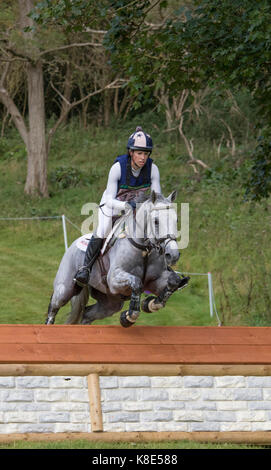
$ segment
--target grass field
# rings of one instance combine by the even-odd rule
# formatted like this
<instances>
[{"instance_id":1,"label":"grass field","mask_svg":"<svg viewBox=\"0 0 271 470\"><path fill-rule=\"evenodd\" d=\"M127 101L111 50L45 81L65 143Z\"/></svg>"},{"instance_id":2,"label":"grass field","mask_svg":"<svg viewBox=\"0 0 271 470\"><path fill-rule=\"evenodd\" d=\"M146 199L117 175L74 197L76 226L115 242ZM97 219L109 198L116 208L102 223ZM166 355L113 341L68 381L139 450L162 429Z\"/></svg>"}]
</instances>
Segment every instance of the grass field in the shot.
<instances>
[{"instance_id":1,"label":"grass field","mask_svg":"<svg viewBox=\"0 0 271 470\"><path fill-rule=\"evenodd\" d=\"M200 449L241 449L245 450L258 449L268 449L271 447L266 445L252 445L228 443L204 443L188 441L175 441L153 442L126 442L107 442L99 441L91 442L87 440L72 440L58 441L56 437L56 440L51 442L45 441L41 441L37 442L33 441L15 441L7 443L0 443L0 450L3 449L136 449L191 449L195 450Z\"/></svg>"},{"instance_id":2,"label":"grass field","mask_svg":"<svg viewBox=\"0 0 271 470\"><path fill-rule=\"evenodd\" d=\"M236 169L226 147L222 148L220 156L210 141L199 138L195 143L195 151L212 169L197 180L187 163L186 152L182 143L165 137L153 128L156 145L153 157L160 169L163 192L166 196L174 189L178 190L177 203L189 202L190 214L190 238L188 247L181 251L181 257L176 270L195 273L212 272L215 297L219 318L227 325L269 325L271 316L270 271L270 199L262 204L254 205L244 201L241 183L248 166L246 162ZM27 197L23 192L26 170L25 151L15 131L10 130L0 146L0 217L31 217L65 215L74 225L67 223L69 244L81 234L79 230L86 216L81 214L81 207L88 202L98 203L106 185L108 171L116 155L125 151L125 134L129 135L128 126L104 129L81 129L73 122L58 133L53 145L49 161L49 180L50 198L44 199ZM64 244L61 220L41 220L13 221L0 220L0 256L1 260L0 285L0 323L43 323L51 294L53 281L64 250ZM137 324L162 325L217 325L217 318L210 319L207 276L192 276L189 287L175 294L169 301L165 309L155 314L141 314ZM237 150L238 158L242 159L248 150L248 143L240 142ZM57 314L56 323L63 323L69 308L69 304ZM103 323L120 324L117 314Z\"/></svg>"}]
</instances>

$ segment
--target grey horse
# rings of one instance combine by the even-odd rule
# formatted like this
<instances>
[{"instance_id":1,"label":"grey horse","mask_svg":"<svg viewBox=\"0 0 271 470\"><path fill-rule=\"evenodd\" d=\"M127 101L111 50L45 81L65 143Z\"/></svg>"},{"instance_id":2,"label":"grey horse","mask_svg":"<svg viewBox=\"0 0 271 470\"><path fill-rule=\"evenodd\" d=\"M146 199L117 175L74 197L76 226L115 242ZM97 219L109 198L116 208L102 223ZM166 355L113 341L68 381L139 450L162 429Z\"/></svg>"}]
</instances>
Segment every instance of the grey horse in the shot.
<instances>
[{"instance_id":1,"label":"grey horse","mask_svg":"<svg viewBox=\"0 0 271 470\"><path fill-rule=\"evenodd\" d=\"M136 216L132 209L120 219L119 230L111 240L111 245L102 256L102 265L98 258L93 266L87 287L81 288L74 283L73 278L79 267L83 264L84 252L78 248L78 239L74 241L65 253L62 259L54 281L54 289L48 309L46 324L54 324L56 314L67 302L71 300L72 309L66 321L67 324L90 324L94 321L110 316L122 309L125 300L130 300L129 309L122 312L120 316L120 324L124 327L131 327L138 318L141 309L146 312L154 312L164 307L168 299L175 291L188 285L189 277L180 276L170 267L178 261L180 255L176 239L177 227L177 215L173 203L176 197L176 191L172 192L167 198L152 191L150 196L142 196L137 199ZM146 297L141 303L141 295L145 290L154 295ZM87 306L89 295L97 301L94 305Z\"/></svg>"}]
</instances>

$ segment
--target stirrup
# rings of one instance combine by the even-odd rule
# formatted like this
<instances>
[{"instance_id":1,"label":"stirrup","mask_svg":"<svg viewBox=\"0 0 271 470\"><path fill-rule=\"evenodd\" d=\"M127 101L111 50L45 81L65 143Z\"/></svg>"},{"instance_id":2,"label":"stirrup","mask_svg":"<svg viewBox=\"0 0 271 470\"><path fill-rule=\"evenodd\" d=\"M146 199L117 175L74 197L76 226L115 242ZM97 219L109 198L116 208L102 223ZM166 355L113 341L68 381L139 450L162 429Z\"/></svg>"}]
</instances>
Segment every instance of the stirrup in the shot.
<instances>
[{"instance_id":1,"label":"stirrup","mask_svg":"<svg viewBox=\"0 0 271 470\"><path fill-rule=\"evenodd\" d=\"M90 273L90 268L89 270L88 266L83 266L79 268L77 272L75 277L74 276L73 280L78 286L82 287L86 287L88 285L88 281ZM86 282L87 283L80 282L76 277L81 271L84 271L82 270L87 270L88 272L88 278Z\"/></svg>"},{"instance_id":2,"label":"stirrup","mask_svg":"<svg viewBox=\"0 0 271 470\"><path fill-rule=\"evenodd\" d=\"M88 281L87 283L83 283L79 281L75 278L73 278L73 280L75 283L76 284L80 287L85 287L88 285Z\"/></svg>"},{"instance_id":3,"label":"stirrup","mask_svg":"<svg viewBox=\"0 0 271 470\"><path fill-rule=\"evenodd\" d=\"M80 267L79 266L77 273L75 274L77 274L84 270L88 270L90 274L90 270L88 266L89 265L84 265Z\"/></svg>"}]
</instances>

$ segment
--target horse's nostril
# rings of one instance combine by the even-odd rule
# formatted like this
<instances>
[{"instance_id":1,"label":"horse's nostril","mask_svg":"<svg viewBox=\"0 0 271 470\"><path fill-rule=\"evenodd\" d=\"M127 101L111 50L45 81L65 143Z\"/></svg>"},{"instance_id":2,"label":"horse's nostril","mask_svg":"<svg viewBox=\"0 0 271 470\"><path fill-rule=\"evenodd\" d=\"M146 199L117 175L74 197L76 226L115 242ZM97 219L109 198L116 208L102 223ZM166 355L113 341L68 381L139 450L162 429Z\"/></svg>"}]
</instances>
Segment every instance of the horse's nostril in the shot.
<instances>
[{"instance_id":1,"label":"horse's nostril","mask_svg":"<svg viewBox=\"0 0 271 470\"><path fill-rule=\"evenodd\" d=\"M166 261L168 265L172 265L176 263L178 260L180 256L180 254L178 250L175 250L170 253L166 253L165 258L166 256Z\"/></svg>"},{"instance_id":2,"label":"horse's nostril","mask_svg":"<svg viewBox=\"0 0 271 470\"><path fill-rule=\"evenodd\" d=\"M170 254L166 254L165 256L167 264L170 265L174 263L174 260L173 260L171 255Z\"/></svg>"}]
</instances>

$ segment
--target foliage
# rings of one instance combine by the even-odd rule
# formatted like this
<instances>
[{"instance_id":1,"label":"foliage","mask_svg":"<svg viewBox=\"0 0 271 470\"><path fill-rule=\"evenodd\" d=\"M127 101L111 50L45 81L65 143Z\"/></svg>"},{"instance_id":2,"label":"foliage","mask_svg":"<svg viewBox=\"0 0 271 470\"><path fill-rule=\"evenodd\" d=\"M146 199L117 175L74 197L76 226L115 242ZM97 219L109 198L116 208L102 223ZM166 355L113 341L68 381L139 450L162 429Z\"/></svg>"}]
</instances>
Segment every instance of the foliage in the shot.
<instances>
[{"instance_id":1,"label":"foliage","mask_svg":"<svg viewBox=\"0 0 271 470\"><path fill-rule=\"evenodd\" d=\"M259 104L261 112L270 117L271 84L270 77L271 45L271 3L266 0L261 0L255 3L251 0L226 0L222 2L218 0L205 0L198 2L198 6L184 27L183 43L189 46L188 57L198 61L198 66L204 67L204 72L209 80L222 81L228 86L246 87L253 93Z\"/></svg>"},{"instance_id":2,"label":"foliage","mask_svg":"<svg viewBox=\"0 0 271 470\"><path fill-rule=\"evenodd\" d=\"M127 26L132 13L127 14L125 9L117 11L106 37L107 46L114 56L128 68L135 87L142 86L152 78L156 77L155 87L165 86L173 92L186 88L193 89L203 88L205 82L228 86L247 87L258 101L264 114L270 115L271 84L270 79L271 47L271 6L269 0L261 0L255 3L251 0L226 0L222 2L218 0L194 1L196 6L185 6L185 1L179 9L171 13L168 19L162 20L160 27L152 28L149 23L137 18L135 11L138 5L134 5L134 13L133 22ZM148 12L149 2L145 3L144 15ZM160 7L166 8L167 2L160 1Z\"/></svg>"},{"instance_id":3,"label":"foliage","mask_svg":"<svg viewBox=\"0 0 271 470\"><path fill-rule=\"evenodd\" d=\"M55 183L59 189L64 189L70 187L75 187L79 185L82 178L82 173L78 168L72 167L66 167L60 166L62 167L57 167L50 175L50 180L53 184Z\"/></svg>"},{"instance_id":4,"label":"foliage","mask_svg":"<svg viewBox=\"0 0 271 470\"><path fill-rule=\"evenodd\" d=\"M94 27L100 24L100 19L104 19L104 24L109 24L110 19L113 20L113 24L119 24L118 13L122 16L123 14L132 21L134 17L140 18L145 7L150 5L150 1L139 0L135 2L131 2L131 0L119 0L115 1L109 0L101 0L98 2L86 0L42 0L37 3L31 14L32 19L38 24L45 26L50 25L63 27L67 32L72 31L85 31L89 26ZM126 28L129 28L127 23Z\"/></svg>"},{"instance_id":5,"label":"foliage","mask_svg":"<svg viewBox=\"0 0 271 470\"><path fill-rule=\"evenodd\" d=\"M252 160L252 167L251 172L246 182L246 198L255 201L259 201L264 198L268 198L271 193L271 128L266 128L258 139L258 144L251 156Z\"/></svg>"},{"instance_id":6,"label":"foliage","mask_svg":"<svg viewBox=\"0 0 271 470\"><path fill-rule=\"evenodd\" d=\"M149 96L152 88L167 90L173 97L181 89L200 90L207 83L212 86L236 89L246 88L253 96L258 123L257 129L265 125L270 126L271 112L271 82L270 75L271 53L271 3L267 0L254 1L250 0L224 0L204 0L195 2L195 6L182 6L166 20L162 21L160 28L152 28L145 22L139 22L127 33L125 11L121 12L111 26L106 37L106 44L112 54L112 60L117 66L121 62L130 75L130 84L139 101ZM268 141L263 134L260 146L252 157L254 161L251 177L246 182L247 190L258 200L271 194L268 163L270 152ZM159 4L167 7L164 1Z\"/></svg>"}]
</instances>

